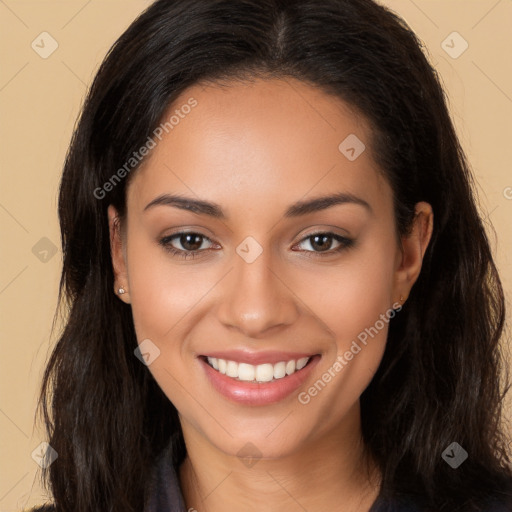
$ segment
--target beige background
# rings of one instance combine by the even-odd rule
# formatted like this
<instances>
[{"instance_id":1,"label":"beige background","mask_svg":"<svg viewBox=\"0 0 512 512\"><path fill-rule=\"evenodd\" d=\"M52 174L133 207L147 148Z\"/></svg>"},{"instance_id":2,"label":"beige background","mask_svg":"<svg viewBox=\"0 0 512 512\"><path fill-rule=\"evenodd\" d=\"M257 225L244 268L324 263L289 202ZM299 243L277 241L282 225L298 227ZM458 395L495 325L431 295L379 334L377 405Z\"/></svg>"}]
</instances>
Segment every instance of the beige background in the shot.
<instances>
[{"instance_id":1,"label":"beige background","mask_svg":"<svg viewBox=\"0 0 512 512\"><path fill-rule=\"evenodd\" d=\"M14 511L44 501L38 482L39 468L30 455L44 439L43 434L34 428L36 397L44 364L54 340L49 337L56 301L61 259L60 249L52 256L52 248L60 246L56 207L59 176L72 129L87 87L109 47L141 10L150 4L150 0L90 0L42 1L0 0L0 43L2 64L0 70L0 139L2 143L0 201L1 249L0 286L0 304L2 352L0 386L0 512ZM509 307L512 290L512 231L509 226L512 210L512 91L510 59L512 52L512 0L387 0L383 2L401 14L425 43L433 63L445 84L452 112L463 146L468 154L478 182L483 215L494 225L498 236L491 238L503 280ZM30 46L34 40L41 46L39 34L46 31L57 41L58 49L45 60ZM446 52L442 44L454 30L469 44L467 50L455 59ZM464 41L457 36L447 39L453 56L463 48ZM48 36L44 36L46 50L50 47Z\"/></svg>"}]
</instances>

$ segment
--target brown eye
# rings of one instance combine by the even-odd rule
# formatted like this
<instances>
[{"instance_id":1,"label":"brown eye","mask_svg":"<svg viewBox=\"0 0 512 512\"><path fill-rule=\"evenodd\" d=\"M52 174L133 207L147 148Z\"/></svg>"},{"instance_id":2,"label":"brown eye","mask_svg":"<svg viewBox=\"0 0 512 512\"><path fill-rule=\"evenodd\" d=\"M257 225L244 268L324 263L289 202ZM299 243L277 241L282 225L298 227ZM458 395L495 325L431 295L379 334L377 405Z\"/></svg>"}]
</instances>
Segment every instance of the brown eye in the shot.
<instances>
[{"instance_id":1,"label":"brown eye","mask_svg":"<svg viewBox=\"0 0 512 512\"><path fill-rule=\"evenodd\" d=\"M311 250L306 249L306 252L311 252L316 253L321 256L326 255L331 255L334 253L340 252L345 249L350 247L354 244L354 240L329 232L320 232L309 235L302 240L299 245L305 244L303 243L309 240L309 246L313 249ZM338 243L339 245L333 249L331 249L334 241Z\"/></svg>"},{"instance_id":2,"label":"brown eye","mask_svg":"<svg viewBox=\"0 0 512 512\"><path fill-rule=\"evenodd\" d=\"M325 251L330 249L333 241L333 237L327 234L317 234L310 237L311 241L311 245L315 250L317 249L320 251Z\"/></svg>"},{"instance_id":3,"label":"brown eye","mask_svg":"<svg viewBox=\"0 0 512 512\"><path fill-rule=\"evenodd\" d=\"M180 235L178 239L183 248L186 250L194 251L199 249L202 244L202 236L198 234L194 233L185 233Z\"/></svg>"},{"instance_id":4,"label":"brown eye","mask_svg":"<svg viewBox=\"0 0 512 512\"><path fill-rule=\"evenodd\" d=\"M207 250L211 247L200 249L205 240L212 242L209 238L199 233L191 232L181 232L162 238L159 242L164 248L172 254L184 258L194 258L196 254ZM180 248L174 245L177 241Z\"/></svg>"}]
</instances>

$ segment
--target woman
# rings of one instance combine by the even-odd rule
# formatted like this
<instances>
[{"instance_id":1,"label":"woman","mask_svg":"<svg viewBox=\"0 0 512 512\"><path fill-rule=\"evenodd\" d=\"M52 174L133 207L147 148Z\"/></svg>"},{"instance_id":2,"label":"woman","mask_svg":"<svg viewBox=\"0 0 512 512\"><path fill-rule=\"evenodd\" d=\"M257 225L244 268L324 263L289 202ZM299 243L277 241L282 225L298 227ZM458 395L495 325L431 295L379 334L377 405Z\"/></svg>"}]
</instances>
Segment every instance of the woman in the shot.
<instances>
[{"instance_id":1,"label":"woman","mask_svg":"<svg viewBox=\"0 0 512 512\"><path fill-rule=\"evenodd\" d=\"M44 473L59 511L283 510L403 511L511 511L512 473L500 421L503 394L498 376L502 366L498 343L504 327L504 295L475 201L472 178L452 124L438 79L421 50L421 44L402 19L370 0L160 0L151 5L116 42L94 79L69 150L61 183L59 207L64 257L61 292L70 314L47 368L40 397L51 448L59 455Z\"/></svg>"}]
</instances>

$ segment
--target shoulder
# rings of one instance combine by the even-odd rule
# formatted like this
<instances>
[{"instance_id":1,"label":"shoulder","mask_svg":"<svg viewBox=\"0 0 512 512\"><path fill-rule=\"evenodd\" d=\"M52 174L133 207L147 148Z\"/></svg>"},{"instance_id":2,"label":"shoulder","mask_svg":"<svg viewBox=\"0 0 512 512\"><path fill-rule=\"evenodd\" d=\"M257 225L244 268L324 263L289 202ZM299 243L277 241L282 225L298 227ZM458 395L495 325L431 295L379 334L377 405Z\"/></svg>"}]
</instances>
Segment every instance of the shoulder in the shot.
<instances>
[{"instance_id":1,"label":"shoulder","mask_svg":"<svg viewBox=\"0 0 512 512\"><path fill-rule=\"evenodd\" d=\"M43 505L39 506L23 511L24 512L55 512L55 506L51 504L46 504L48 505Z\"/></svg>"}]
</instances>

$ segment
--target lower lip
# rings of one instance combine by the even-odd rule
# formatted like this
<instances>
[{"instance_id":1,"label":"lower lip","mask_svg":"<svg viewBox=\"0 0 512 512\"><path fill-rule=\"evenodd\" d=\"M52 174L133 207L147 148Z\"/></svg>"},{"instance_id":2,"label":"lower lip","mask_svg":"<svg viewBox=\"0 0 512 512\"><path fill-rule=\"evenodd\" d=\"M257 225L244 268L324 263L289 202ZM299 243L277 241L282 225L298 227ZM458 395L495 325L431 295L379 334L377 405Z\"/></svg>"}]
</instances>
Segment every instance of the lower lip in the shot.
<instances>
[{"instance_id":1,"label":"lower lip","mask_svg":"<svg viewBox=\"0 0 512 512\"><path fill-rule=\"evenodd\" d=\"M274 381L263 383L240 381L222 374L210 366L206 361L201 358L199 360L205 370L207 377L215 389L221 394L228 399L238 403L255 406L260 405L266 405L278 402L287 397L299 388L309 376L320 359L320 355L315 355L304 368L292 374Z\"/></svg>"}]
</instances>

